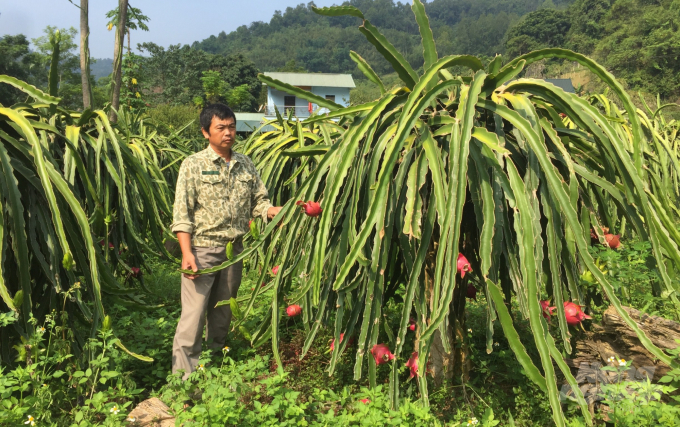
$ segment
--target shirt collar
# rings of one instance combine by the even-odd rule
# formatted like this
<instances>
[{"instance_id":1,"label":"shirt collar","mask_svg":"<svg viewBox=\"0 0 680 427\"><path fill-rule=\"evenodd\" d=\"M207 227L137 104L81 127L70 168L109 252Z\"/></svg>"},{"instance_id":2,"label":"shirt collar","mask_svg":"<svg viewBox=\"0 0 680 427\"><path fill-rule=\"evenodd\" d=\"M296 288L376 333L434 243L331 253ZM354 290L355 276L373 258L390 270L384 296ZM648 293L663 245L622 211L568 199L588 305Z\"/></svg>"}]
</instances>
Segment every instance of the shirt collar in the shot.
<instances>
[{"instance_id":1,"label":"shirt collar","mask_svg":"<svg viewBox=\"0 0 680 427\"><path fill-rule=\"evenodd\" d=\"M212 162L217 162L224 159L220 155L215 152L209 145L203 152L207 159ZM232 148L232 153L230 163L232 166L238 162L238 155Z\"/></svg>"}]
</instances>

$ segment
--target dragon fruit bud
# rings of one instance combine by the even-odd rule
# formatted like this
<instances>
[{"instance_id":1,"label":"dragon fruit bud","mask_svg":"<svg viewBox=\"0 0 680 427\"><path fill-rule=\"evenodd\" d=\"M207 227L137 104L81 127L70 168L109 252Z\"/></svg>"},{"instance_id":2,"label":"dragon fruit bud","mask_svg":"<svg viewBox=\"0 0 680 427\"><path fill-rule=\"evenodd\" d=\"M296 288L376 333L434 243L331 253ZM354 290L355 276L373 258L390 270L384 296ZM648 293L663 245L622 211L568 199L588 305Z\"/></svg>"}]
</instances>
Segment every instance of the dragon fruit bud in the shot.
<instances>
[{"instance_id":1,"label":"dragon fruit bud","mask_svg":"<svg viewBox=\"0 0 680 427\"><path fill-rule=\"evenodd\" d=\"M271 270L271 271L273 275L277 275L277 274L279 270L279 266L277 265L278 266L274 266Z\"/></svg>"},{"instance_id":2,"label":"dragon fruit bud","mask_svg":"<svg viewBox=\"0 0 680 427\"><path fill-rule=\"evenodd\" d=\"M306 202L300 201L296 201L296 205L302 207L307 215L311 217L317 217L322 213L322 209L319 203L311 201Z\"/></svg>"},{"instance_id":3,"label":"dragon fruit bud","mask_svg":"<svg viewBox=\"0 0 680 427\"><path fill-rule=\"evenodd\" d=\"M473 285L472 284L468 284L466 295L467 298L470 298L475 300L476 301L477 288Z\"/></svg>"},{"instance_id":4,"label":"dragon fruit bud","mask_svg":"<svg viewBox=\"0 0 680 427\"><path fill-rule=\"evenodd\" d=\"M413 352L411 356L405 365L406 367L410 368L410 373L409 378L417 377L418 375L418 352Z\"/></svg>"},{"instance_id":5,"label":"dragon fruit bud","mask_svg":"<svg viewBox=\"0 0 680 427\"><path fill-rule=\"evenodd\" d=\"M414 318L410 318L409 321L408 329L411 331L415 331L416 327L416 322Z\"/></svg>"},{"instance_id":6,"label":"dragon fruit bud","mask_svg":"<svg viewBox=\"0 0 680 427\"><path fill-rule=\"evenodd\" d=\"M292 305L291 305L286 308L286 312L289 317L293 317L297 316L302 313L301 312L302 310L300 306L296 304Z\"/></svg>"},{"instance_id":7,"label":"dragon fruit bud","mask_svg":"<svg viewBox=\"0 0 680 427\"><path fill-rule=\"evenodd\" d=\"M375 344L371 350L371 354L373 355L376 365L379 365L390 361L395 357L390 351L387 345L383 344Z\"/></svg>"},{"instance_id":8,"label":"dragon fruit bud","mask_svg":"<svg viewBox=\"0 0 680 427\"><path fill-rule=\"evenodd\" d=\"M333 339L330 345L330 350L333 351L334 349L335 339ZM341 333L340 336L340 343L342 343L344 338L344 333Z\"/></svg>"},{"instance_id":9,"label":"dragon fruit bud","mask_svg":"<svg viewBox=\"0 0 680 427\"><path fill-rule=\"evenodd\" d=\"M472 270L471 266L466 258L463 254L459 253L458 255L457 264L457 271L461 274L461 278L464 278L464 276L466 272L471 272Z\"/></svg>"}]
</instances>

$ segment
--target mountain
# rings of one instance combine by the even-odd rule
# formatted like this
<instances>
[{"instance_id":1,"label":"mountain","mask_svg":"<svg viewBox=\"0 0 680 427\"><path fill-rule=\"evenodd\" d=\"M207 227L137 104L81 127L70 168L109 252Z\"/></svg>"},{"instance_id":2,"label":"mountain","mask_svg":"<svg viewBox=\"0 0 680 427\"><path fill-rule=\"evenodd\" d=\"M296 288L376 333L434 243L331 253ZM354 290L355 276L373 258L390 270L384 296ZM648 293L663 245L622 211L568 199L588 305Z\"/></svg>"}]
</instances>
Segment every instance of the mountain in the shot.
<instances>
[{"instance_id":1,"label":"mountain","mask_svg":"<svg viewBox=\"0 0 680 427\"><path fill-rule=\"evenodd\" d=\"M109 76L112 72L113 65L113 61L111 58L97 59L92 58L90 67L91 75L97 79Z\"/></svg>"},{"instance_id":2,"label":"mountain","mask_svg":"<svg viewBox=\"0 0 680 427\"><path fill-rule=\"evenodd\" d=\"M241 53L254 62L261 71L273 71L291 67L312 72L350 73L358 77L363 77L349 57L350 50L354 50L367 60L380 75L393 72L391 67L357 29L362 20L352 17L326 17L313 13L311 2L276 12L269 22L254 22L247 26L242 26L229 33L222 32L217 35L194 43L192 47L214 54L228 54ZM465 53L491 57L498 53L503 53L506 33L523 15L544 7L565 7L571 0L433 0L425 5L440 56ZM403 3L390 0L351 0L342 4L355 6L361 10L369 21L385 35L415 68L422 67L423 59L418 28L409 2Z\"/></svg>"}]
</instances>

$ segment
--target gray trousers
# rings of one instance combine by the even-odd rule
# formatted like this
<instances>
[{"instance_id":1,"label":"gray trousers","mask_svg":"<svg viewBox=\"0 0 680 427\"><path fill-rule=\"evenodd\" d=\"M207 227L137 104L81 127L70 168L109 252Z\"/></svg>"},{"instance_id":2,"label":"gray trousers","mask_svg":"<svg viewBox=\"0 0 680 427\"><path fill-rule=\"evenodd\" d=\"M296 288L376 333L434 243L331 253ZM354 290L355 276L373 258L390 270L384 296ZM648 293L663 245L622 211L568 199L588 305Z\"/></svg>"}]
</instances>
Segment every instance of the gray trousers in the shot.
<instances>
[{"instance_id":1,"label":"gray trousers","mask_svg":"<svg viewBox=\"0 0 680 427\"><path fill-rule=\"evenodd\" d=\"M206 326L206 340L210 349L220 353L225 345L230 325L232 314L228 304L215 309L216 302L236 297L241 282L243 265L241 261L215 273L201 275L193 280L188 279L182 275L181 282L181 301L182 309L173 344L172 357L172 373L184 370L184 381L197 367L202 348L201 340L203 333L204 326ZM194 247L192 250L199 270L222 264L226 259L225 247ZM242 241L238 241L233 244L235 257L243 251Z\"/></svg>"}]
</instances>

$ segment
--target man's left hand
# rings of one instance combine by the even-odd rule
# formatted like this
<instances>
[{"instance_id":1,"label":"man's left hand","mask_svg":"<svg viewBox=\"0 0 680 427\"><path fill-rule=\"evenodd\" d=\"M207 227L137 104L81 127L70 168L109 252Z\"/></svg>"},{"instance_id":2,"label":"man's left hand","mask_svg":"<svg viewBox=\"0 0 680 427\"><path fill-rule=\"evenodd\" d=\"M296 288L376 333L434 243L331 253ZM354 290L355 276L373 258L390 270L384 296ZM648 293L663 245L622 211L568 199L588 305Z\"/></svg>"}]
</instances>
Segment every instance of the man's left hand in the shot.
<instances>
[{"instance_id":1,"label":"man's left hand","mask_svg":"<svg viewBox=\"0 0 680 427\"><path fill-rule=\"evenodd\" d=\"M280 207L270 207L267 212L267 216L269 220L273 219L281 210L283 208L279 206Z\"/></svg>"}]
</instances>

